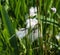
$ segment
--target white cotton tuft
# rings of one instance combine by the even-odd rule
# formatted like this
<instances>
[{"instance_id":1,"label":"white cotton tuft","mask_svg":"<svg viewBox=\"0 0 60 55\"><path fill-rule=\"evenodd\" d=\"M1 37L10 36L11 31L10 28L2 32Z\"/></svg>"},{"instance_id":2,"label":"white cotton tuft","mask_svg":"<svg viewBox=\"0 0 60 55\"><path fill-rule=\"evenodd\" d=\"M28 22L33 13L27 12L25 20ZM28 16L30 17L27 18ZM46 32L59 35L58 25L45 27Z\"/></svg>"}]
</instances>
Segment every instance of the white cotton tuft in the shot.
<instances>
[{"instance_id":1,"label":"white cotton tuft","mask_svg":"<svg viewBox=\"0 0 60 55\"><path fill-rule=\"evenodd\" d=\"M24 28L20 28L22 29L16 31L16 33L17 37L21 39L27 35L28 31L28 30Z\"/></svg>"},{"instance_id":2,"label":"white cotton tuft","mask_svg":"<svg viewBox=\"0 0 60 55\"><path fill-rule=\"evenodd\" d=\"M38 32L38 29L34 29L36 30L33 30L31 34L32 34L32 36L28 38L33 42L37 39L38 39L38 33L39 33L41 32ZM40 35L41 34L39 34L39 35Z\"/></svg>"},{"instance_id":3,"label":"white cotton tuft","mask_svg":"<svg viewBox=\"0 0 60 55\"><path fill-rule=\"evenodd\" d=\"M50 9L55 13L56 13L56 8L54 7Z\"/></svg>"},{"instance_id":4,"label":"white cotton tuft","mask_svg":"<svg viewBox=\"0 0 60 55\"><path fill-rule=\"evenodd\" d=\"M35 25L38 24L38 20L35 18L33 19L27 19L26 22L27 25L26 28L31 28L29 27L34 28Z\"/></svg>"},{"instance_id":5,"label":"white cotton tuft","mask_svg":"<svg viewBox=\"0 0 60 55\"><path fill-rule=\"evenodd\" d=\"M60 32L57 36L56 34L56 38L59 42L60 38Z\"/></svg>"},{"instance_id":6,"label":"white cotton tuft","mask_svg":"<svg viewBox=\"0 0 60 55\"><path fill-rule=\"evenodd\" d=\"M31 7L29 10L30 16L34 16L37 15L37 7Z\"/></svg>"}]
</instances>

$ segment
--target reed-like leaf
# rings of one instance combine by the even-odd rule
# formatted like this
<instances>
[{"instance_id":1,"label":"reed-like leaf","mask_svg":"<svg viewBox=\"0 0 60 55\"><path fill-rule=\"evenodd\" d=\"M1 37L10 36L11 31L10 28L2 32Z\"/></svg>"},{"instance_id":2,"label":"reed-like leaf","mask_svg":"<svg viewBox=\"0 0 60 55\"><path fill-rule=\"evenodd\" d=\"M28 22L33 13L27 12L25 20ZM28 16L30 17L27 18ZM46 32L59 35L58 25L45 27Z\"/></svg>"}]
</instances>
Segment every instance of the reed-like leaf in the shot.
<instances>
[{"instance_id":1,"label":"reed-like leaf","mask_svg":"<svg viewBox=\"0 0 60 55\"><path fill-rule=\"evenodd\" d=\"M15 32L13 28L12 29L12 25L8 15L4 8L5 7L3 7L0 5L2 17L4 24L4 25L7 29L10 35L10 38L11 38L10 41L11 46L14 48L14 51L12 51L16 53L14 54L17 55L18 54L19 55L18 49L17 45L17 41L15 36L12 38L11 37L13 34L15 34ZM16 52L16 50L17 50L17 51Z\"/></svg>"}]
</instances>

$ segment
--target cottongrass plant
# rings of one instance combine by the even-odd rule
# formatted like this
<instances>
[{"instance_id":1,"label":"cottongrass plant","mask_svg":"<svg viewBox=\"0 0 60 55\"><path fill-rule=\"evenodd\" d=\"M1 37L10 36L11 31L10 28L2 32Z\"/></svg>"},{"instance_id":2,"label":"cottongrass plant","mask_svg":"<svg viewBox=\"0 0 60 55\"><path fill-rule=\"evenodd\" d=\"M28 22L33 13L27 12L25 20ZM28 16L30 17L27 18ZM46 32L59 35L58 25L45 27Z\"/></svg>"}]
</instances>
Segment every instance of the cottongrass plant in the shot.
<instances>
[{"instance_id":1,"label":"cottongrass plant","mask_svg":"<svg viewBox=\"0 0 60 55\"><path fill-rule=\"evenodd\" d=\"M29 39L30 39L31 42L35 42L33 41L36 40L38 37L38 20L35 18L31 19L33 18L28 18L26 21L26 28L20 28L19 31L17 29L16 32L17 37L21 39L21 38L25 37L28 33L29 30L27 29L31 28L33 31L28 35L33 35L31 36L26 37ZM33 17L37 15L37 7L32 7L28 10L30 11L29 14L30 12L30 17ZM36 28L35 29L35 27L36 27Z\"/></svg>"}]
</instances>

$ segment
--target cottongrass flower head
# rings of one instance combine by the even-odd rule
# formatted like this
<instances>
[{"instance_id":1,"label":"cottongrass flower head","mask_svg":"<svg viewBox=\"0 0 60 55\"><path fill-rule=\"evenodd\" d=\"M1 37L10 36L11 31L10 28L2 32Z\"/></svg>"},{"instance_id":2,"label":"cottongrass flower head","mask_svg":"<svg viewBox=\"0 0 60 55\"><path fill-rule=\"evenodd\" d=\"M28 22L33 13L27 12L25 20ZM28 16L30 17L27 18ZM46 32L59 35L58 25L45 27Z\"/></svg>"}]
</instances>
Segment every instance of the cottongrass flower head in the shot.
<instances>
[{"instance_id":1,"label":"cottongrass flower head","mask_svg":"<svg viewBox=\"0 0 60 55\"><path fill-rule=\"evenodd\" d=\"M28 33L28 30L24 28L20 28L22 29L16 30L16 34L19 39L23 39Z\"/></svg>"},{"instance_id":2,"label":"cottongrass flower head","mask_svg":"<svg viewBox=\"0 0 60 55\"><path fill-rule=\"evenodd\" d=\"M60 40L60 32L57 36L56 34L56 38L59 42Z\"/></svg>"},{"instance_id":3,"label":"cottongrass flower head","mask_svg":"<svg viewBox=\"0 0 60 55\"><path fill-rule=\"evenodd\" d=\"M50 9L55 13L56 13L56 8L54 7Z\"/></svg>"},{"instance_id":4,"label":"cottongrass flower head","mask_svg":"<svg viewBox=\"0 0 60 55\"><path fill-rule=\"evenodd\" d=\"M37 14L37 7L31 7L29 10L30 16L36 16Z\"/></svg>"},{"instance_id":5,"label":"cottongrass flower head","mask_svg":"<svg viewBox=\"0 0 60 55\"><path fill-rule=\"evenodd\" d=\"M35 18L33 19L29 18L31 19L27 19L26 22L27 25L26 28L31 28L29 27L34 28L35 25L38 24L38 20Z\"/></svg>"}]
</instances>

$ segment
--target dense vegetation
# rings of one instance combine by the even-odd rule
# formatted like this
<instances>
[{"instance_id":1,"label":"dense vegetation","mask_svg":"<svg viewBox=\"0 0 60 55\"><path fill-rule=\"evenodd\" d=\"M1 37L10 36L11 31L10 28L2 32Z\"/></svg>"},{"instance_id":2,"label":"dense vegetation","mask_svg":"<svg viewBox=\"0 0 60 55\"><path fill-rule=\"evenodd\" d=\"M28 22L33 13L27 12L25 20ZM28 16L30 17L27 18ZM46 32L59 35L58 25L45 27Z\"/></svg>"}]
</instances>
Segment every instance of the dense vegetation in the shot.
<instances>
[{"instance_id":1,"label":"dense vegetation","mask_svg":"<svg viewBox=\"0 0 60 55\"><path fill-rule=\"evenodd\" d=\"M60 34L60 0L0 0L0 55L60 55L60 37L59 32ZM40 32L39 34L41 34L41 37L40 37L31 44L27 37L28 37L29 34L25 37L22 39L18 39L16 36L16 31L14 30L21 28L26 27L25 20L26 22L26 19L30 18L29 13L30 6L31 8L32 6L35 7L37 7L37 16L33 16L37 18L39 25L38 25ZM54 7L56 10L57 11L50 9ZM56 35L59 35L59 36L59 39L56 38Z\"/></svg>"}]
</instances>

